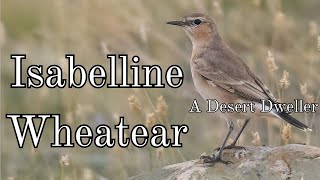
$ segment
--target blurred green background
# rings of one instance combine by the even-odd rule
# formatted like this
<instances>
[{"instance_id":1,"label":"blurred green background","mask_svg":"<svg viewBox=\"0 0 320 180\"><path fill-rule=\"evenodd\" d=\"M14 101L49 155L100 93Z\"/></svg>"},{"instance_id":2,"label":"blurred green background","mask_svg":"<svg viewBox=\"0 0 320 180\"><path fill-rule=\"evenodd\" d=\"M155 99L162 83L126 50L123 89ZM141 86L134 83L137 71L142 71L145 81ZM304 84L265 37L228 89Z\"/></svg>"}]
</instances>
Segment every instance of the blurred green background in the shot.
<instances>
[{"instance_id":1,"label":"blurred green background","mask_svg":"<svg viewBox=\"0 0 320 180\"><path fill-rule=\"evenodd\" d=\"M203 12L213 17L223 38L267 85L280 101L291 102L295 99L304 99L309 102L319 102L320 38L318 38L320 29L320 0L219 0L215 1L205 0L165 0L161 1L151 0L57 0L53 1L35 0L24 1L14 0L1 0L0 42L1 53L1 179L122 179L160 167L175 163L198 158L204 152L209 153L222 142L227 130L225 121L220 120L212 114L193 114L187 113L195 97L201 102L201 98L194 88L190 74L189 61L191 54L191 43L182 30L166 25L166 21L179 19L190 12ZM183 68L185 76L184 84L179 89L110 89L106 88L96 89L88 85L81 89L11 89L9 84L14 82L14 65L9 56L14 53L26 53L28 59L23 64L24 69L31 64L43 64L45 68L53 63L65 68L66 64L65 53L76 53L76 63L88 68L98 63L108 68L106 53L128 53L130 57L137 55L141 57L140 64L158 64L165 68L175 63ZM52 141L53 123L47 123L39 148L34 149L29 138L22 149L18 148L10 120L5 118L6 113L61 113L61 121L68 124L74 128L83 123L90 124L93 128L102 123L112 126L118 122L119 115L124 115L130 127L141 122L149 126L158 123L168 126L172 124L188 124L190 129L189 133L182 136L183 148L156 149L149 147L140 149L132 146L126 149L117 147L98 149L93 146L89 148L49 148ZM287 143L305 143L315 146L320 146L320 115L316 114L293 114L300 120L313 128L313 133L307 134L295 128L286 128L285 123L275 119L266 119L262 121L252 120L240 140L240 145L263 145L278 146ZM278 69L271 72L266 62L273 58ZM281 87L281 80L289 80L289 88ZM288 71L289 76L283 78L283 71ZM272 53L273 57L268 57L268 51Z\"/></svg>"}]
</instances>

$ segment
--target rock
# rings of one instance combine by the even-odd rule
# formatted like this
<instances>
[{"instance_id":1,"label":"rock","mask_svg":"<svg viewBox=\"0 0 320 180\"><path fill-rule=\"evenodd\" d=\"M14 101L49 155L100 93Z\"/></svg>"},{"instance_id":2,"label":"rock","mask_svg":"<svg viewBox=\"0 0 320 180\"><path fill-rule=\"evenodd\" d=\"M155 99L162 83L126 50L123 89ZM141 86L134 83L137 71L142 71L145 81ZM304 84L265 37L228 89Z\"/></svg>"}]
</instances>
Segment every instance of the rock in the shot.
<instances>
[{"instance_id":1,"label":"rock","mask_svg":"<svg viewBox=\"0 0 320 180\"><path fill-rule=\"evenodd\" d=\"M151 180L172 179L213 179L215 180L226 179L291 179L306 180L313 179L320 179L320 148L304 145L293 144L279 147L246 147L246 150L242 149L235 149L225 150L222 158L225 160L231 160L234 164L225 165L225 164L218 163L212 166L207 164L203 164L199 159L171 165L129 178L132 180L146 180L153 179Z\"/></svg>"}]
</instances>

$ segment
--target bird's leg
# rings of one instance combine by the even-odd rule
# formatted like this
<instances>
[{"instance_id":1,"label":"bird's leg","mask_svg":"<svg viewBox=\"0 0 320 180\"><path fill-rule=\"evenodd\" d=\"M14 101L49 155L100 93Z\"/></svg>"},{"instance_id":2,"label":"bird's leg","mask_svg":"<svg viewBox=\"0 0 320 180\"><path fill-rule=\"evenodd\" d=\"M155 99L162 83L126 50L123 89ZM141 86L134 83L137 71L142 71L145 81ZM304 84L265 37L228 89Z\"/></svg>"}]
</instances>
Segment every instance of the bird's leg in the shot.
<instances>
[{"instance_id":1,"label":"bird's leg","mask_svg":"<svg viewBox=\"0 0 320 180\"><path fill-rule=\"evenodd\" d=\"M240 136L247 125L250 119L246 119L244 123L236 137L234 141L232 141L234 142L229 145L231 146L236 146L236 144Z\"/></svg>"},{"instance_id":2,"label":"bird's leg","mask_svg":"<svg viewBox=\"0 0 320 180\"><path fill-rule=\"evenodd\" d=\"M230 136L234 128L234 126L233 122L229 121L228 126L229 124L229 130L227 135L223 142L223 143L217 156L215 156L214 153L212 157L210 156L200 156L200 158L203 162L204 163L210 163L214 164L218 162L225 164L229 164L233 162L229 161L225 161L221 159L223 152L223 151L225 148L226 143Z\"/></svg>"},{"instance_id":3,"label":"bird's leg","mask_svg":"<svg viewBox=\"0 0 320 180\"><path fill-rule=\"evenodd\" d=\"M231 144L224 147L224 149L246 149L242 146L236 146L236 144L240 136L247 125L250 119L246 119L245 122L241 128L235 139ZM214 150L216 151L220 151L220 150L222 147L221 148L219 147Z\"/></svg>"}]
</instances>

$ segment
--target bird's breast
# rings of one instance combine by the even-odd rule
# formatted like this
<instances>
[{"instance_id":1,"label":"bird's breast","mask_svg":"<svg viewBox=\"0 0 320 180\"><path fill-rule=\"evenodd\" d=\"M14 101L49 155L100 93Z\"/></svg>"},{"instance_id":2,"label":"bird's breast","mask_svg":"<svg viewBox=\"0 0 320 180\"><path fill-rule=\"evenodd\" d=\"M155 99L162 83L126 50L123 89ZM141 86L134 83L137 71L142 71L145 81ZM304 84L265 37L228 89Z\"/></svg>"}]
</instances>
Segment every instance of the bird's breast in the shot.
<instances>
[{"instance_id":1,"label":"bird's breast","mask_svg":"<svg viewBox=\"0 0 320 180\"><path fill-rule=\"evenodd\" d=\"M213 82L209 84L207 80L205 79L191 67L191 71L194 84L194 85L196 89L202 97L202 98L206 100L207 99L216 99L219 95L219 93L217 93L217 87Z\"/></svg>"},{"instance_id":2,"label":"bird's breast","mask_svg":"<svg viewBox=\"0 0 320 180\"><path fill-rule=\"evenodd\" d=\"M238 103L239 99L238 95L230 92L216 85L213 81L209 81L202 76L191 66L192 77L193 79L194 85L196 89L204 100L211 99L215 99L222 103Z\"/></svg>"}]
</instances>

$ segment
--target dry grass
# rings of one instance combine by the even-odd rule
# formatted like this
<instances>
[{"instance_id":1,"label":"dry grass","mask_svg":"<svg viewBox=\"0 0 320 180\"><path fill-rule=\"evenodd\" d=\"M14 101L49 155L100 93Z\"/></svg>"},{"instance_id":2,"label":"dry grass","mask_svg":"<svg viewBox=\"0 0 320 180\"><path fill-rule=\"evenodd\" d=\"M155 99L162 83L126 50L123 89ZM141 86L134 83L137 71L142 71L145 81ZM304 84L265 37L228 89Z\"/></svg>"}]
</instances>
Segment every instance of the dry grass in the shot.
<instances>
[{"instance_id":1,"label":"dry grass","mask_svg":"<svg viewBox=\"0 0 320 180\"><path fill-rule=\"evenodd\" d=\"M98 149L93 147L86 149L77 148L69 149L48 149L52 140L52 124L48 123L39 148L35 151L31 146L31 142L27 141L24 149L18 149L9 119L1 119L1 179L96 179L103 177L114 179L121 179L162 166L199 157L201 152L208 152L221 143L226 132L225 123L211 114L191 114L187 113L194 98L201 99L193 87L188 63L191 53L191 44L183 31L176 28L168 27L164 22L179 18L189 12L200 11L205 12L216 19L221 34L231 47L235 49L249 66L264 81L280 101L289 102L301 97L309 102L319 102L320 82L319 76L320 62L319 12L320 4L318 0L297 1L253 0L244 1L232 0L228 1L216 0L187 1L182 0L168 1L93 0L66 1L62 0L49 1L37 0L24 1L12 0L3 0L1 6L0 41L1 51L1 113L61 113L63 123L67 123L74 128L80 124L85 123L95 127L102 122L111 126L118 122L119 115L124 115L130 126L140 123L149 126L155 123L160 123L168 127L172 124L188 124L190 129L188 135L182 135L183 149L156 149L149 147L139 149L131 146L125 150L119 147ZM13 63L9 58L11 53L27 53L28 59L23 65L25 67L30 64L42 64L46 67L52 63L65 67L64 53L76 53L76 64L81 64L87 68L99 63L109 69L105 53L128 53L130 57L134 55L140 55L140 64L158 64L165 68L174 63L184 68L185 80L183 86L178 89L96 89L86 86L81 89L10 89L9 84L14 82ZM273 118L265 121L251 120L240 141L241 145L280 145L283 141L293 143L305 143L319 147L320 127L319 113L315 114L293 114L299 119L313 128L313 133L306 134L293 127L288 135L288 127Z\"/></svg>"}]
</instances>

